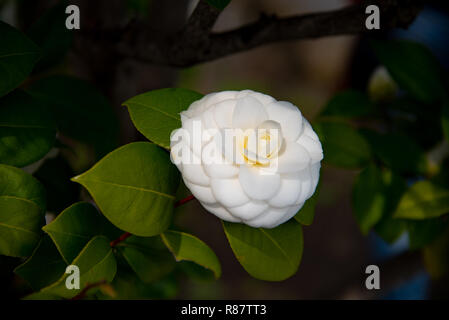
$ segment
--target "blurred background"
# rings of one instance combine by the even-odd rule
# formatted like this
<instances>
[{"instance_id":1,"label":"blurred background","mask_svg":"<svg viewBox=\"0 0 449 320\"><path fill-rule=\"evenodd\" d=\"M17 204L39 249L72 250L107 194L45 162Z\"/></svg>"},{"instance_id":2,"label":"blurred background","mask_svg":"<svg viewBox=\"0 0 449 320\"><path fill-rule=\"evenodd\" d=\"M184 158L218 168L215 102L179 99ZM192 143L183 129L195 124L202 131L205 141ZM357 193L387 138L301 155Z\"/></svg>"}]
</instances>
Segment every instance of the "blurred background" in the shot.
<instances>
[{"instance_id":1,"label":"blurred background","mask_svg":"<svg viewBox=\"0 0 449 320\"><path fill-rule=\"evenodd\" d=\"M312 122L335 93L350 88L366 91L373 72L379 65L364 36L339 36L272 44L184 69L153 65L129 59L124 59L109 53L107 47L96 45L95 37L102 39L101 32L95 33L95 29L113 29L126 23L132 19L149 21L157 37L181 28L198 1L176 0L72 0L81 8L82 28L75 35L68 55L62 64L46 73L64 72L89 81L103 93L112 105L119 124L119 144L144 139L133 127L126 109L120 106L122 102L135 95L154 89L166 87L183 87L206 94L214 91L249 89L263 92L281 100L287 100L299 106L304 116ZM304 252L299 270L295 276L278 284L252 279L238 263L228 245L219 221L194 201L189 202L176 215L175 221L206 242L216 253L222 263L223 275L218 281L184 278L172 297L194 299L418 299L448 297L447 281L434 281L425 270L419 251L408 251L409 242L407 232L392 244L388 244L375 234L362 235L352 212L352 189L358 170L342 169L325 164L322 169L321 189L313 224L304 228ZM338 9L355 2L342 0L233 0L220 16L212 31L225 31L256 20L262 12L284 16ZM378 35L379 38L406 38L425 44L434 54L445 68L449 67L449 10L435 1L429 1L408 30L396 30ZM57 1L43 0L4 1L0 2L0 19L25 31ZM19 262L12 258L1 257L1 294L8 298L20 296L24 286L11 269ZM77 145L78 154L62 154L69 164L69 171L79 172L96 161L92 153L69 138L63 138L64 143ZM371 264L379 265L381 274L381 290L364 290L365 267Z\"/></svg>"}]
</instances>

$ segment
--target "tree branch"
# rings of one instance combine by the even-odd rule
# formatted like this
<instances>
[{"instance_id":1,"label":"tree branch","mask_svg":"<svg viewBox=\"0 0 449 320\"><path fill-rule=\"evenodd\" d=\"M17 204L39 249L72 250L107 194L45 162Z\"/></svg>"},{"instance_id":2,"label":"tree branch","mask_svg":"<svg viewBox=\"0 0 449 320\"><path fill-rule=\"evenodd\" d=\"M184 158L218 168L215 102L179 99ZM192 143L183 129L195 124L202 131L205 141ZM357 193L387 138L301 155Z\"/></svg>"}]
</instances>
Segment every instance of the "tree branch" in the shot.
<instances>
[{"instance_id":1,"label":"tree branch","mask_svg":"<svg viewBox=\"0 0 449 320\"><path fill-rule=\"evenodd\" d=\"M365 12L367 4L377 4L380 10L381 31L387 30L398 27L405 28L409 26L422 8L422 0L381 0L363 1L358 4L334 11L281 18L263 15L258 21L241 27L237 29L221 33L209 33L219 14L219 11L201 0L183 31L157 42L147 41L139 43L120 43L119 52L123 56L155 64L185 67L212 60L258 47L267 44L277 42L339 35L375 32L366 29L365 21L368 16Z\"/></svg>"}]
</instances>

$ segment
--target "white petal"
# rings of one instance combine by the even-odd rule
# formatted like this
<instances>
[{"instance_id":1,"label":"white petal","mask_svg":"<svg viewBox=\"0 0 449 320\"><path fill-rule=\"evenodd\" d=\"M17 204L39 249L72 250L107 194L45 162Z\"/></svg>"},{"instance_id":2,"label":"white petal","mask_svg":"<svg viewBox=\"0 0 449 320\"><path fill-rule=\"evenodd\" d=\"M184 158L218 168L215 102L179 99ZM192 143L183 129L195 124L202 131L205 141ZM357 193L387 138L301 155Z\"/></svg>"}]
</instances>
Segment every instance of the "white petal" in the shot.
<instances>
[{"instance_id":1,"label":"white petal","mask_svg":"<svg viewBox=\"0 0 449 320\"><path fill-rule=\"evenodd\" d=\"M243 90L239 92L236 97L238 99L246 96L250 96L255 98L261 102L262 104L266 105L275 101L276 100L272 97L268 95L257 92L250 90Z\"/></svg>"},{"instance_id":2,"label":"white petal","mask_svg":"<svg viewBox=\"0 0 449 320\"><path fill-rule=\"evenodd\" d=\"M232 120L234 128L247 129L249 128L254 129L261 123L266 120L268 120L268 115L263 105L256 99L250 96L248 96L238 100L233 113L233 120Z\"/></svg>"},{"instance_id":3,"label":"white petal","mask_svg":"<svg viewBox=\"0 0 449 320\"><path fill-rule=\"evenodd\" d=\"M319 181L319 174L321 165L320 162L317 163L311 166L310 170L311 170L312 183L311 190L309 197L311 197L315 191Z\"/></svg>"},{"instance_id":4,"label":"white petal","mask_svg":"<svg viewBox=\"0 0 449 320\"><path fill-rule=\"evenodd\" d=\"M214 204L217 202L214 196L210 187L205 187L190 183L190 182L185 179L183 179L185 184L195 197L197 199L204 205L205 204Z\"/></svg>"},{"instance_id":5,"label":"white petal","mask_svg":"<svg viewBox=\"0 0 449 320\"><path fill-rule=\"evenodd\" d=\"M239 171L239 167L234 165L223 157L221 150L217 149L214 141L212 141L204 147L202 154L202 164L205 171L208 176L212 178L223 178L227 179L237 177Z\"/></svg>"},{"instance_id":6,"label":"white petal","mask_svg":"<svg viewBox=\"0 0 449 320\"><path fill-rule=\"evenodd\" d=\"M200 157L202 148L208 141L203 140L203 129L204 125L200 117L196 117L192 118L187 118L183 120L182 127L186 132L187 139L184 140L188 143L194 154Z\"/></svg>"},{"instance_id":7,"label":"white petal","mask_svg":"<svg viewBox=\"0 0 449 320\"><path fill-rule=\"evenodd\" d=\"M304 202L313 194L314 188L313 188L311 172L310 168L309 167L302 170L300 170L302 171L292 174L297 176L301 183L301 191L298 198L295 203L295 204L299 204Z\"/></svg>"},{"instance_id":8,"label":"white petal","mask_svg":"<svg viewBox=\"0 0 449 320\"><path fill-rule=\"evenodd\" d=\"M215 105L213 109L215 122L216 122L219 128L232 128L232 120L234 109L236 105L236 101L235 99L233 100L226 100L222 101Z\"/></svg>"},{"instance_id":9,"label":"white petal","mask_svg":"<svg viewBox=\"0 0 449 320\"><path fill-rule=\"evenodd\" d=\"M279 189L281 181L279 174L275 173L267 172L263 171L256 167L241 165L239 175L239 180L242 187L245 192L251 199L260 200L265 200L270 198L276 194Z\"/></svg>"},{"instance_id":10,"label":"white petal","mask_svg":"<svg viewBox=\"0 0 449 320\"><path fill-rule=\"evenodd\" d=\"M284 143L277 158L273 159L272 163L270 163L271 168L277 172L282 173L286 173L299 171L305 168L309 165L311 160L310 156L305 148L295 142L288 141L284 141Z\"/></svg>"},{"instance_id":11,"label":"white petal","mask_svg":"<svg viewBox=\"0 0 449 320\"><path fill-rule=\"evenodd\" d=\"M192 153L193 162L185 163L182 164L182 171L183 177L192 183L203 186L209 186L210 182L210 178L209 177L204 170L203 165L202 165L199 157Z\"/></svg>"},{"instance_id":12,"label":"white petal","mask_svg":"<svg viewBox=\"0 0 449 320\"><path fill-rule=\"evenodd\" d=\"M214 205L210 205L202 204L205 209L219 218L226 221L233 222L241 222L241 220L236 218L231 215L231 213L222 206L218 204Z\"/></svg>"},{"instance_id":13,"label":"white petal","mask_svg":"<svg viewBox=\"0 0 449 320\"><path fill-rule=\"evenodd\" d=\"M250 201L250 200L246 195L241 186L238 179L211 179L212 192L217 200L224 206L228 208L242 205Z\"/></svg>"},{"instance_id":14,"label":"white petal","mask_svg":"<svg viewBox=\"0 0 449 320\"><path fill-rule=\"evenodd\" d=\"M258 216L250 220L244 222L247 224L253 227L257 228L261 227L262 228L273 228L279 225L280 219L282 217L287 213L290 208L288 207L281 208L277 208L269 207L269 208Z\"/></svg>"},{"instance_id":15,"label":"white petal","mask_svg":"<svg viewBox=\"0 0 449 320\"><path fill-rule=\"evenodd\" d=\"M212 128L218 128L218 126L214 118L214 113L213 108L210 108L202 113L201 118L203 125L203 130L206 130Z\"/></svg>"},{"instance_id":16,"label":"white petal","mask_svg":"<svg viewBox=\"0 0 449 320\"><path fill-rule=\"evenodd\" d=\"M297 143L304 147L308 152L311 157L311 162L313 163L321 161L323 158L323 152L321 144L319 140L315 140L308 136L307 134L303 133L296 142Z\"/></svg>"},{"instance_id":17,"label":"white petal","mask_svg":"<svg viewBox=\"0 0 449 320\"><path fill-rule=\"evenodd\" d=\"M303 128L303 118L298 108L294 105L288 102L284 101L277 101L279 102L274 102L267 105L266 108L270 119L278 122L281 124L282 132L285 139L291 141L296 141L299 136L302 132Z\"/></svg>"},{"instance_id":18,"label":"white petal","mask_svg":"<svg viewBox=\"0 0 449 320\"><path fill-rule=\"evenodd\" d=\"M285 178L284 175L281 178L281 184L279 190L276 195L269 200L269 205L276 207L282 207L294 205L299 196L301 189L301 182L297 178L287 174Z\"/></svg>"},{"instance_id":19,"label":"white petal","mask_svg":"<svg viewBox=\"0 0 449 320\"><path fill-rule=\"evenodd\" d=\"M313 129L311 125L307 119L303 118L304 131L302 132L314 140L319 141L319 137L318 136Z\"/></svg>"},{"instance_id":20,"label":"white petal","mask_svg":"<svg viewBox=\"0 0 449 320\"><path fill-rule=\"evenodd\" d=\"M253 200L241 206L230 208L229 209L232 215L243 220L248 220L254 218L268 208L268 204L264 201L261 201Z\"/></svg>"},{"instance_id":21,"label":"white petal","mask_svg":"<svg viewBox=\"0 0 449 320\"><path fill-rule=\"evenodd\" d=\"M238 93L238 91L220 91L222 92L212 93L207 95L205 100L204 101L207 106L211 106L216 104L222 101L231 99L235 99Z\"/></svg>"},{"instance_id":22,"label":"white petal","mask_svg":"<svg viewBox=\"0 0 449 320\"><path fill-rule=\"evenodd\" d=\"M281 219L280 217L279 224L279 225L289 220L297 214L299 210L303 207L304 203L300 203L302 204L291 206L289 209Z\"/></svg>"}]
</instances>

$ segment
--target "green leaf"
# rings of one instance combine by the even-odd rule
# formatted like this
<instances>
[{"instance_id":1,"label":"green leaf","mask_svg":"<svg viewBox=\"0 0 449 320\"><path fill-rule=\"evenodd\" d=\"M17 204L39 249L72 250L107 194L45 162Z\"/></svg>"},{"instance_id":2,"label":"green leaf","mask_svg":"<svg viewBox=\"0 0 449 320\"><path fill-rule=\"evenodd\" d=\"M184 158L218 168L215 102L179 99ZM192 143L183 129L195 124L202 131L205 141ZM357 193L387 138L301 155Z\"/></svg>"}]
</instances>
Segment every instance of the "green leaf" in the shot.
<instances>
[{"instance_id":1,"label":"green leaf","mask_svg":"<svg viewBox=\"0 0 449 320\"><path fill-rule=\"evenodd\" d=\"M382 172L382 178L384 186L385 204L381 219L375 226L376 233L384 240L389 243L394 243L405 230L406 225L403 219L394 219L393 215L402 196L406 189L406 182L399 174L385 168Z\"/></svg>"},{"instance_id":2,"label":"green leaf","mask_svg":"<svg viewBox=\"0 0 449 320\"><path fill-rule=\"evenodd\" d=\"M447 229L445 233L428 246L423 249L423 253L424 263L429 274L434 278L439 278L444 276L448 274L449 268L449 229Z\"/></svg>"},{"instance_id":3,"label":"green leaf","mask_svg":"<svg viewBox=\"0 0 449 320\"><path fill-rule=\"evenodd\" d=\"M233 251L237 259L246 271L252 276L258 279L270 281L281 281L290 277L295 274L299 266L301 260L303 249L303 237L301 225L293 219L273 229L253 228L243 224L235 223L223 222L224 230Z\"/></svg>"},{"instance_id":4,"label":"green leaf","mask_svg":"<svg viewBox=\"0 0 449 320\"><path fill-rule=\"evenodd\" d=\"M294 216L295 220L303 225L311 225L314 219L315 213L316 204L319 196L320 186L321 188L321 183L319 182L315 192L312 197L308 199L304 205L296 215Z\"/></svg>"},{"instance_id":5,"label":"green leaf","mask_svg":"<svg viewBox=\"0 0 449 320\"><path fill-rule=\"evenodd\" d=\"M112 240L120 235L121 231L117 230L112 224L99 213L93 205L87 202L78 202L66 209L61 213L50 223L42 229L51 237L63 258L68 263L74 259L88 242L95 236L100 235L108 236Z\"/></svg>"},{"instance_id":6,"label":"green leaf","mask_svg":"<svg viewBox=\"0 0 449 320\"><path fill-rule=\"evenodd\" d=\"M206 0L210 5L217 8L217 9L222 10L232 1L230 0ZM200 0L202 1L204 0Z\"/></svg>"},{"instance_id":7,"label":"green leaf","mask_svg":"<svg viewBox=\"0 0 449 320\"><path fill-rule=\"evenodd\" d=\"M436 58L432 55L431 51L421 44L403 40L396 40L387 42L373 41L372 45L376 55L380 61L388 70L392 77L398 84L402 88L419 100L425 102L432 102L443 97L446 93L442 79L440 66Z\"/></svg>"},{"instance_id":8,"label":"green leaf","mask_svg":"<svg viewBox=\"0 0 449 320\"><path fill-rule=\"evenodd\" d=\"M423 220L406 220L407 229L409 237L409 245L410 249L420 249L434 242L447 228L449 224L449 219L440 217L436 217L438 218L434 218Z\"/></svg>"},{"instance_id":9,"label":"green leaf","mask_svg":"<svg viewBox=\"0 0 449 320\"><path fill-rule=\"evenodd\" d=\"M380 160L387 166L400 173L419 173L423 174L427 172L428 164L424 151L411 139L404 135L391 133L392 134L383 134L383 135L371 130L363 130L362 134L369 142L373 151Z\"/></svg>"},{"instance_id":10,"label":"green leaf","mask_svg":"<svg viewBox=\"0 0 449 320\"><path fill-rule=\"evenodd\" d=\"M420 220L432 218L440 216L449 212L449 189L440 186L429 181L419 181L410 187L405 193L401 199L397 209L394 215L395 218L400 218Z\"/></svg>"},{"instance_id":11,"label":"green leaf","mask_svg":"<svg viewBox=\"0 0 449 320\"><path fill-rule=\"evenodd\" d=\"M118 123L111 106L104 96L100 94L98 90L87 82L79 79L66 76L51 76L39 80L35 82L28 88L28 92L43 103L51 108L57 121L59 129L63 134L94 146L95 150L100 157L117 147L118 127Z\"/></svg>"},{"instance_id":12,"label":"green leaf","mask_svg":"<svg viewBox=\"0 0 449 320\"><path fill-rule=\"evenodd\" d=\"M353 117L358 117L365 116L371 113L374 109L372 104L370 100L367 95L361 92L352 90L348 90L336 94L328 103L321 114L323 116Z\"/></svg>"},{"instance_id":13,"label":"green leaf","mask_svg":"<svg viewBox=\"0 0 449 320\"><path fill-rule=\"evenodd\" d=\"M36 100L24 92L20 91L15 91L10 94L0 99L0 163L21 167L28 165L42 158L52 147L54 143L56 135L56 131L54 122L51 113Z\"/></svg>"},{"instance_id":14,"label":"green leaf","mask_svg":"<svg viewBox=\"0 0 449 320\"><path fill-rule=\"evenodd\" d=\"M167 149L170 149L170 135L174 129L181 128L180 112L186 110L192 102L201 99L203 95L190 90L177 88L167 88L152 91L136 96L126 101L123 105L127 106L132 120L137 129L147 138L151 141Z\"/></svg>"},{"instance_id":15,"label":"green leaf","mask_svg":"<svg viewBox=\"0 0 449 320\"><path fill-rule=\"evenodd\" d=\"M120 147L103 158L89 170L72 179L84 186L92 196L103 214L118 228L139 236L151 236L159 234L166 230L171 222L176 192L179 182L178 170L170 162L168 153L149 142L137 142Z\"/></svg>"},{"instance_id":16,"label":"green leaf","mask_svg":"<svg viewBox=\"0 0 449 320\"><path fill-rule=\"evenodd\" d=\"M47 286L59 279L65 271L67 265L57 250L50 237L46 236L41 239L41 240L31 256L22 264L15 269L14 272L27 281L34 290L39 290L46 286Z\"/></svg>"},{"instance_id":17,"label":"green leaf","mask_svg":"<svg viewBox=\"0 0 449 320\"><path fill-rule=\"evenodd\" d=\"M41 228L45 222L44 216L45 212L45 191L36 179L19 169L4 165L0 165L0 254L11 256L20 257L29 256L38 242L41 236Z\"/></svg>"},{"instance_id":18,"label":"green leaf","mask_svg":"<svg viewBox=\"0 0 449 320\"><path fill-rule=\"evenodd\" d=\"M353 191L353 209L357 221L363 234L367 234L370 230L382 217L386 200L385 198L384 187L382 179L382 172L374 165L370 165L360 173L356 180Z\"/></svg>"},{"instance_id":19,"label":"green leaf","mask_svg":"<svg viewBox=\"0 0 449 320\"><path fill-rule=\"evenodd\" d=\"M47 192L47 210L56 213L60 212L75 202L79 200L80 186L69 179L74 176L75 173L62 156L60 155L54 158L47 158L44 162L33 175L35 177L41 182Z\"/></svg>"},{"instance_id":20,"label":"green leaf","mask_svg":"<svg viewBox=\"0 0 449 320\"><path fill-rule=\"evenodd\" d=\"M56 296L69 299L77 295L89 284L93 284L102 281L111 282L116 274L117 266L116 261L109 244L109 240L103 236L98 236L91 239L79 254L70 264L78 266L80 273L80 289L67 289L66 284L66 279L70 274L65 274L58 280L52 284L42 289L38 292L27 297L29 299L37 298L40 299L52 298ZM92 288L90 292L96 290Z\"/></svg>"},{"instance_id":21,"label":"green leaf","mask_svg":"<svg viewBox=\"0 0 449 320\"><path fill-rule=\"evenodd\" d=\"M216 279L218 279L221 275L221 266L219 261L213 250L202 241L195 236L182 232L169 230L160 235L163 241L167 247L172 253L177 261L191 261L213 272Z\"/></svg>"},{"instance_id":22,"label":"green leaf","mask_svg":"<svg viewBox=\"0 0 449 320\"><path fill-rule=\"evenodd\" d=\"M165 276L173 270L175 266L175 262L172 256L165 247L162 242L160 237L154 237L146 238L133 236L118 244L117 248L121 253L132 269L144 283L151 283Z\"/></svg>"},{"instance_id":23,"label":"green leaf","mask_svg":"<svg viewBox=\"0 0 449 320\"><path fill-rule=\"evenodd\" d=\"M60 62L64 57L68 51L71 45L73 32L65 27L65 23L67 16L64 9L68 6L67 1L62 1L62 2L52 7L43 15L39 19L36 23L31 26L27 33L30 38L42 49L42 57L36 65L36 70L41 70L52 66Z\"/></svg>"},{"instance_id":24,"label":"green leaf","mask_svg":"<svg viewBox=\"0 0 449 320\"><path fill-rule=\"evenodd\" d=\"M39 48L35 44L19 31L11 26L1 21L0 22L0 31L2 44L0 48L0 97L11 91L22 83L31 72L35 63L36 63L40 56Z\"/></svg>"},{"instance_id":25,"label":"green leaf","mask_svg":"<svg viewBox=\"0 0 449 320\"><path fill-rule=\"evenodd\" d=\"M324 161L333 165L346 168L358 168L364 166L369 162L371 155L371 151L369 146L363 136L358 133L355 129L346 124L337 122L319 122L314 124L314 128L318 135L322 144L324 153Z\"/></svg>"}]
</instances>

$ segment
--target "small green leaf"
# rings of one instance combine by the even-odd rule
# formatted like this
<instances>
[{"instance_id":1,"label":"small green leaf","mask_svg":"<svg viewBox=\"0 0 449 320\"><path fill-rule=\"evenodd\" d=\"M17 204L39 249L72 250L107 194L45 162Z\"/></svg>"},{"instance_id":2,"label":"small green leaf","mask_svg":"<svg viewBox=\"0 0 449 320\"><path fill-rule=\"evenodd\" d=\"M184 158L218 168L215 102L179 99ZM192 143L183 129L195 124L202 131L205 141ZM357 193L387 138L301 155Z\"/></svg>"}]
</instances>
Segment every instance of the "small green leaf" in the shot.
<instances>
[{"instance_id":1,"label":"small green leaf","mask_svg":"<svg viewBox=\"0 0 449 320\"><path fill-rule=\"evenodd\" d=\"M55 297L72 298L82 291L88 284L93 284L102 281L111 282L116 274L117 268L116 261L111 248L109 244L109 240L103 236L98 236L91 239L79 254L70 264L78 266L80 273L80 289L68 289L66 286L66 279L70 274L65 273L61 278L52 284L42 289L38 292L25 298L32 299L36 298L41 299L46 299ZM94 292L96 288L92 288L90 292Z\"/></svg>"},{"instance_id":2,"label":"small green leaf","mask_svg":"<svg viewBox=\"0 0 449 320\"><path fill-rule=\"evenodd\" d=\"M0 165L0 254L11 256L20 257L29 256L37 244L42 234L41 229L45 222L44 216L45 212L45 191L37 180L20 169L4 165Z\"/></svg>"},{"instance_id":3,"label":"small green leaf","mask_svg":"<svg viewBox=\"0 0 449 320\"><path fill-rule=\"evenodd\" d=\"M72 41L73 32L65 27L65 23L67 16L64 9L68 6L67 1L62 1L62 2L52 7L33 24L26 34L42 49L42 57L36 65L36 70L41 70L52 66L60 62L64 57L70 48Z\"/></svg>"},{"instance_id":4,"label":"small green leaf","mask_svg":"<svg viewBox=\"0 0 449 320\"><path fill-rule=\"evenodd\" d=\"M34 98L22 91L15 91L0 99L0 163L21 167L28 165L42 158L52 147L54 143L56 135L55 125L51 113Z\"/></svg>"},{"instance_id":5,"label":"small green leaf","mask_svg":"<svg viewBox=\"0 0 449 320\"><path fill-rule=\"evenodd\" d=\"M293 219L273 229L253 228L243 224L236 223L222 222L226 236L237 259L246 271L252 276L258 279L269 281L281 281L290 277L295 274L299 266L301 260L303 249L303 237L301 225Z\"/></svg>"},{"instance_id":6,"label":"small green leaf","mask_svg":"<svg viewBox=\"0 0 449 320\"><path fill-rule=\"evenodd\" d=\"M210 5L217 8L217 9L222 10L232 1L230 0L206 0ZM202 1L204 0L200 0Z\"/></svg>"},{"instance_id":7,"label":"small green leaf","mask_svg":"<svg viewBox=\"0 0 449 320\"><path fill-rule=\"evenodd\" d=\"M47 286L59 279L65 271L67 265L59 253L56 247L49 236L44 236L41 240L31 256L22 264L15 269L14 272L27 281L34 290L39 290L46 286Z\"/></svg>"},{"instance_id":8,"label":"small green leaf","mask_svg":"<svg viewBox=\"0 0 449 320\"><path fill-rule=\"evenodd\" d=\"M321 183L319 182L315 192L312 197L308 199L304 205L300 210L294 217L295 218L297 222L301 223L303 225L311 225L314 219L315 213L316 204L319 196L319 194Z\"/></svg>"},{"instance_id":9,"label":"small green leaf","mask_svg":"<svg viewBox=\"0 0 449 320\"><path fill-rule=\"evenodd\" d=\"M363 234L367 234L370 230L382 217L386 200L382 178L382 172L374 165L370 165L360 173L354 185L353 194L353 209L357 221Z\"/></svg>"},{"instance_id":10,"label":"small green leaf","mask_svg":"<svg viewBox=\"0 0 449 320\"><path fill-rule=\"evenodd\" d=\"M336 94L328 103L321 114L321 116L327 116L350 117L358 117L365 116L371 113L374 109L372 104L367 95L361 92L356 91L352 90L348 90Z\"/></svg>"},{"instance_id":11,"label":"small green leaf","mask_svg":"<svg viewBox=\"0 0 449 320\"><path fill-rule=\"evenodd\" d=\"M147 238L132 236L119 244L117 247L134 272L135 272L142 281L146 283L151 283L162 278L173 270L175 266L175 261L163 244L160 237L151 237Z\"/></svg>"},{"instance_id":12,"label":"small green leaf","mask_svg":"<svg viewBox=\"0 0 449 320\"><path fill-rule=\"evenodd\" d=\"M421 44L403 40L396 40L387 42L373 41L372 45L377 56L381 63L385 65L391 75L398 85L419 100L425 102L432 102L443 97L446 93L442 79L440 66L436 58L432 55L431 51Z\"/></svg>"},{"instance_id":13,"label":"small green leaf","mask_svg":"<svg viewBox=\"0 0 449 320\"><path fill-rule=\"evenodd\" d=\"M196 237L187 233L169 230L160 235L163 241L167 247L172 253L177 261L191 261L213 272L216 279L218 279L221 275L221 266L219 261L213 250L202 241Z\"/></svg>"},{"instance_id":14,"label":"small green leaf","mask_svg":"<svg viewBox=\"0 0 449 320\"><path fill-rule=\"evenodd\" d=\"M161 233L167 229L171 221L175 199L175 195L179 182L178 170L172 165L166 152L149 142L136 142L121 147L108 154L89 170L72 179L85 187L92 196L103 214L118 228L139 236L153 236Z\"/></svg>"},{"instance_id":15,"label":"small green leaf","mask_svg":"<svg viewBox=\"0 0 449 320\"><path fill-rule=\"evenodd\" d=\"M0 31L2 44L0 48L0 97L8 93L21 84L32 71L33 67L40 57L39 49L35 44L19 31L11 26L1 21L0 22Z\"/></svg>"},{"instance_id":16,"label":"small green leaf","mask_svg":"<svg viewBox=\"0 0 449 320\"><path fill-rule=\"evenodd\" d=\"M380 160L386 165L395 171L402 173L419 173L423 174L427 172L428 164L424 151L412 140L405 135L397 134L385 134L383 135L371 130L364 130L361 132L370 144L373 151Z\"/></svg>"},{"instance_id":17,"label":"small green leaf","mask_svg":"<svg viewBox=\"0 0 449 320\"><path fill-rule=\"evenodd\" d=\"M100 235L108 236L113 239L119 236L121 232L114 227L105 217L100 214L92 204L85 202L78 202L66 209L61 213L50 223L42 228L53 240L64 260L68 263L74 259L88 242L95 236Z\"/></svg>"},{"instance_id":18,"label":"small green leaf","mask_svg":"<svg viewBox=\"0 0 449 320\"><path fill-rule=\"evenodd\" d=\"M397 209L394 215L395 218L400 218L420 220L432 218L440 216L449 212L449 189L440 186L428 181L419 181L410 187L405 193L401 199Z\"/></svg>"},{"instance_id":19,"label":"small green leaf","mask_svg":"<svg viewBox=\"0 0 449 320\"><path fill-rule=\"evenodd\" d=\"M35 81L27 90L32 96L51 108L58 124L58 128L63 134L94 146L97 155L102 156L113 149L117 146L118 132L118 123L111 106L104 96L94 87L88 83L79 79L66 76L51 76Z\"/></svg>"},{"instance_id":20,"label":"small green leaf","mask_svg":"<svg viewBox=\"0 0 449 320\"><path fill-rule=\"evenodd\" d=\"M337 122L329 122L319 122L314 124L314 128L319 136L322 144L325 157L323 161L336 166L347 168L358 168L364 166L369 162L371 155L371 151L369 146L363 136L358 133L355 129L346 124Z\"/></svg>"},{"instance_id":21,"label":"small green leaf","mask_svg":"<svg viewBox=\"0 0 449 320\"><path fill-rule=\"evenodd\" d=\"M201 99L203 95L190 90L177 88L166 88L152 91L138 95L126 101L123 105L127 106L132 120L137 129L149 140L167 149L170 149L170 135L174 129L181 128L180 112L186 110L192 102Z\"/></svg>"}]
</instances>

